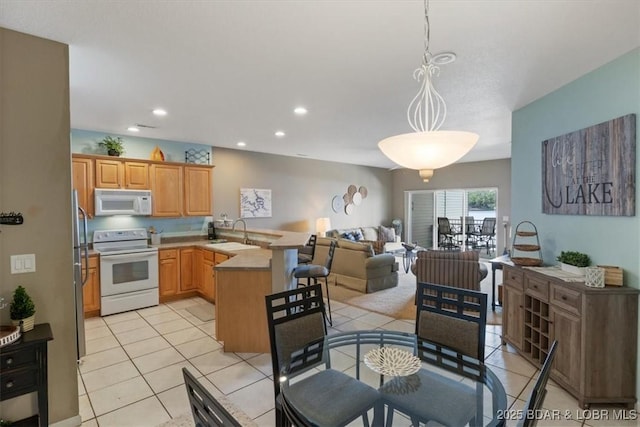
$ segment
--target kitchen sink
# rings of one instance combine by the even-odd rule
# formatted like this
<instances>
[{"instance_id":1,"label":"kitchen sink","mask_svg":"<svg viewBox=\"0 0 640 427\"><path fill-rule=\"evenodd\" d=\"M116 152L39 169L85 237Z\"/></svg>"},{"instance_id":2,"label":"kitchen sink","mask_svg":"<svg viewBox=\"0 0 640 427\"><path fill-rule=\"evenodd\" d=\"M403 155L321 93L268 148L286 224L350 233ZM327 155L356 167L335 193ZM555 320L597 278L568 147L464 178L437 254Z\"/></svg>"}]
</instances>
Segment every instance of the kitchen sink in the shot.
<instances>
[{"instance_id":1,"label":"kitchen sink","mask_svg":"<svg viewBox=\"0 0 640 427\"><path fill-rule=\"evenodd\" d=\"M222 243L218 243L208 244L204 246L214 249L218 249L228 251L235 251L251 249L259 249L261 246L254 245L250 245L237 242L226 242Z\"/></svg>"}]
</instances>

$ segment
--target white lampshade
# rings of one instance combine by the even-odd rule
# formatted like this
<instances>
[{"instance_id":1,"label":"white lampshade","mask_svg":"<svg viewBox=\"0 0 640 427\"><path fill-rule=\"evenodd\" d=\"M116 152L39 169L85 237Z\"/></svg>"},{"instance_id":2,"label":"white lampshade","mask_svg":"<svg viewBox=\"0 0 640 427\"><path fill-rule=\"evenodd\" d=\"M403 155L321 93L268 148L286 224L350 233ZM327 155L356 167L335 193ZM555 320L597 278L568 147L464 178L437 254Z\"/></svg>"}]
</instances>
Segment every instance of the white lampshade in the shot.
<instances>
[{"instance_id":1,"label":"white lampshade","mask_svg":"<svg viewBox=\"0 0 640 427\"><path fill-rule=\"evenodd\" d=\"M321 236L324 237L326 236L326 232L331 229L331 225L330 218L326 217L320 217L322 218L317 218L316 223L316 233Z\"/></svg>"},{"instance_id":2,"label":"white lampshade","mask_svg":"<svg viewBox=\"0 0 640 427\"><path fill-rule=\"evenodd\" d=\"M423 132L415 132L398 135L384 139L378 143L380 150L390 159L399 165L407 168L419 170L421 178L426 182L433 176L433 170L452 164L461 158L472 149L479 139L477 134L464 131L427 131Z\"/></svg>"}]
</instances>

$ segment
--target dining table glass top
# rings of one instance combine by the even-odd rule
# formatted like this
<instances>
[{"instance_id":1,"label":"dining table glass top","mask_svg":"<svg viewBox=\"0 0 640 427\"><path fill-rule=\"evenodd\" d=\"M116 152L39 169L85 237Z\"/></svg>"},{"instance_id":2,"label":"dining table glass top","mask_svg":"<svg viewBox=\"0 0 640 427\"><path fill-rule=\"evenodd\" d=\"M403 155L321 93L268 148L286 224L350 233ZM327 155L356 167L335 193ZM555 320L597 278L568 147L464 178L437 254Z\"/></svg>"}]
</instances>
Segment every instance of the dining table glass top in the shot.
<instances>
[{"instance_id":1,"label":"dining table glass top","mask_svg":"<svg viewBox=\"0 0 640 427\"><path fill-rule=\"evenodd\" d=\"M505 424L503 417L507 407L506 393L498 377L481 361L461 354L453 350L422 339L411 333L383 330L367 330L333 334L309 343L291 353L290 362L281 370L281 390L285 412L293 417L295 425L322 425L314 420L314 414L318 411L331 411L331 383L327 384L326 389L312 397L296 393L296 382L307 381L324 370L334 370L348 375L376 390L377 396L369 411L373 425L422 425L428 421L434 421L442 425L496 426ZM355 413L354 421L360 417Z\"/></svg>"}]
</instances>

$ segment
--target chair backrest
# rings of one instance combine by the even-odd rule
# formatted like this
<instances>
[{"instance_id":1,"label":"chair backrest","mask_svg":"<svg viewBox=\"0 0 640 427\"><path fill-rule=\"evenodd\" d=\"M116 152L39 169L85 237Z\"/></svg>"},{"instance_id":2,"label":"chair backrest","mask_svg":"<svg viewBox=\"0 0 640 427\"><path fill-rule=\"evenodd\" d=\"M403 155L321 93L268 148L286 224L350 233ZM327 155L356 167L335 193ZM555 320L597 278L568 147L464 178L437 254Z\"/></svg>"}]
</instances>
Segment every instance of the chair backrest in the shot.
<instances>
[{"instance_id":1,"label":"chair backrest","mask_svg":"<svg viewBox=\"0 0 640 427\"><path fill-rule=\"evenodd\" d=\"M419 251L415 263L415 273L417 282L422 282L435 283L448 286L479 291L481 279L479 257L479 253L475 251Z\"/></svg>"},{"instance_id":2,"label":"chair backrest","mask_svg":"<svg viewBox=\"0 0 640 427\"><path fill-rule=\"evenodd\" d=\"M451 229L449 219L446 217L438 217L437 219L438 229L438 233L439 235L444 234L451 234Z\"/></svg>"},{"instance_id":3,"label":"chair backrest","mask_svg":"<svg viewBox=\"0 0 640 427\"><path fill-rule=\"evenodd\" d=\"M331 268L337 243L335 240L331 242L326 260L325 261L325 266L329 272Z\"/></svg>"},{"instance_id":4,"label":"chair backrest","mask_svg":"<svg viewBox=\"0 0 640 427\"><path fill-rule=\"evenodd\" d=\"M320 284L316 284L265 296L271 352L274 386L274 394L277 398L280 391L280 379L282 371L289 364L292 352L303 347L307 343L317 339L322 338L326 335L326 324L324 303Z\"/></svg>"},{"instance_id":5,"label":"chair backrest","mask_svg":"<svg viewBox=\"0 0 640 427\"><path fill-rule=\"evenodd\" d=\"M316 242L317 240L317 236L318 235L314 234L312 235L311 235L308 241L306 246L310 252L309 254L312 260L315 253Z\"/></svg>"},{"instance_id":6,"label":"chair backrest","mask_svg":"<svg viewBox=\"0 0 640 427\"><path fill-rule=\"evenodd\" d=\"M518 427L534 427L537 423L537 418L535 414L537 410L541 409L546 393L546 386L550 373L552 363L554 358L557 345L557 341L554 340L546 357L535 384L526 403L523 411L524 417L519 420Z\"/></svg>"},{"instance_id":7,"label":"chair backrest","mask_svg":"<svg viewBox=\"0 0 640 427\"><path fill-rule=\"evenodd\" d=\"M198 381L188 370L184 366L182 370L190 405L196 426L209 427L227 426L238 427L242 426Z\"/></svg>"},{"instance_id":8,"label":"chair backrest","mask_svg":"<svg viewBox=\"0 0 640 427\"><path fill-rule=\"evenodd\" d=\"M487 295L480 292L429 283L419 282L417 293L416 333L419 337L450 348L458 352L482 361L484 360L485 337L487 310Z\"/></svg>"},{"instance_id":9,"label":"chair backrest","mask_svg":"<svg viewBox=\"0 0 640 427\"><path fill-rule=\"evenodd\" d=\"M484 235L491 236L495 235L496 218L484 218L483 221L481 229L481 234Z\"/></svg>"},{"instance_id":10,"label":"chair backrest","mask_svg":"<svg viewBox=\"0 0 640 427\"><path fill-rule=\"evenodd\" d=\"M474 232L475 230L475 218L472 216L465 216L464 219L465 228L465 232L466 234L470 234ZM461 218L461 225L463 221L463 217L459 217Z\"/></svg>"},{"instance_id":11,"label":"chair backrest","mask_svg":"<svg viewBox=\"0 0 640 427\"><path fill-rule=\"evenodd\" d=\"M313 234L315 235L311 235L308 241L304 247L298 250L298 263L308 263L312 261L314 257L315 253L317 239L317 235Z\"/></svg>"}]
</instances>

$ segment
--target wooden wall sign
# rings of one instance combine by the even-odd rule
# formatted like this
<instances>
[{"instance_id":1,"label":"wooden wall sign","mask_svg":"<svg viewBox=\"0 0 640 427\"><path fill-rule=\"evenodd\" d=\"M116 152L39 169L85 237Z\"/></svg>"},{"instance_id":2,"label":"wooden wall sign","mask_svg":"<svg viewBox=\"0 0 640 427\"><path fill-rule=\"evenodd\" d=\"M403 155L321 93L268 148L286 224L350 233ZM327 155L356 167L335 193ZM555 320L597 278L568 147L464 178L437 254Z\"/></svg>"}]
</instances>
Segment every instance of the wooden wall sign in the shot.
<instances>
[{"instance_id":1,"label":"wooden wall sign","mask_svg":"<svg viewBox=\"0 0 640 427\"><path fill-rule=\"evenodd\" d=\"M634 113L596 125L547 140L542 142L542 212L548 214L621 216L635 216L636 126L636 118Z\"/></svg>"}]
</instances>

